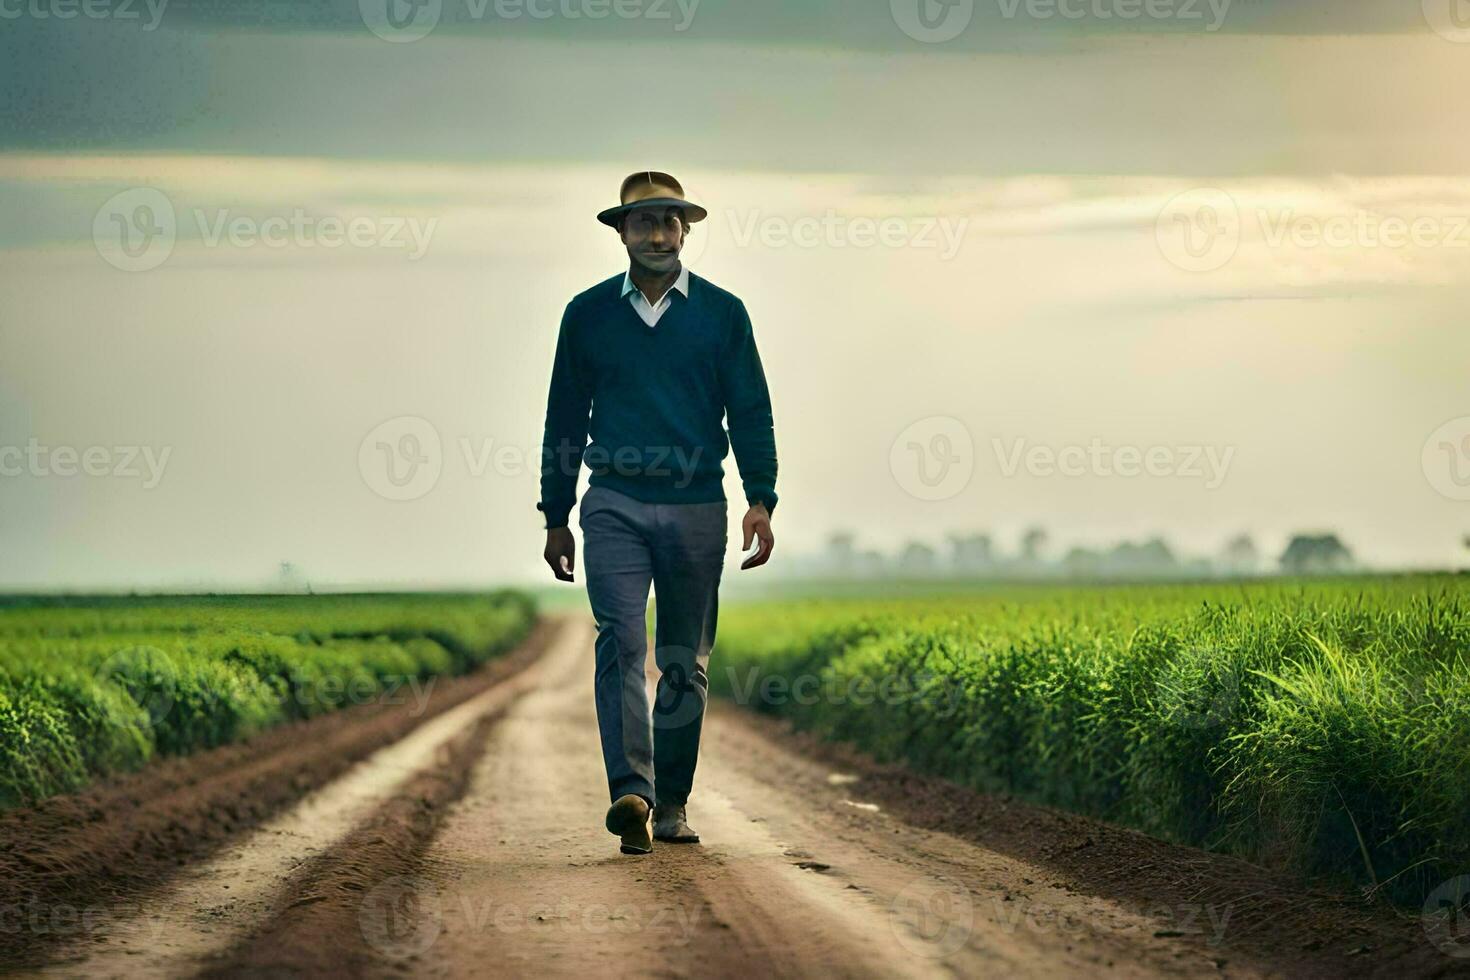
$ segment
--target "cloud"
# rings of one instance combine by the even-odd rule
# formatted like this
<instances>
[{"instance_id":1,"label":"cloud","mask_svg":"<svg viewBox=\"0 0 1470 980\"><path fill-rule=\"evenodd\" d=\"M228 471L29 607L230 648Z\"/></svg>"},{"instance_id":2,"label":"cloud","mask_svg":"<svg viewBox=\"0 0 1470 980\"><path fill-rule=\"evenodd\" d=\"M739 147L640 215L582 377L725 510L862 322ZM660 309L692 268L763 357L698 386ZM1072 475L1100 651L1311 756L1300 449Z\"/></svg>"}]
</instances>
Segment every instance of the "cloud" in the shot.
<instances>
[{"instance_id":1,"label":"cloud","mask_svg":"<svg viewBox=\"0 0 1470 980\"><path fill-rule=\"evenodd\" d=\"M845 4L816 19L804 3L768 17L704 0L688 33L676 36L604 21L537 22L478 33L447 31L410 44L392 44L342 25L343 7L308 30L247 31L248 15L224 25L208 7L170 6L157 31L88 20L4 22L0 46L0 151L175 153L479 163L642 163L651 152L683 167L801 173L861 170L896 185L960 175L1189 174L1470 174L1470 137L1443 101L1407 94L1470 90L1467 52L1424 29L1354 36L1351 8L1310 22L1335 27L1331 37L1248 32L1137 34L1109 29L1064 31L1062 46L1012 43L1005 37L1053 38L1046 25L994 35L973 26L974 41L922 45L898 31L885 4ZM633 124L617 106L623 92L656 107ZM1237 0L1230 10L1248 21L1278 7ZM1000 2L976 3L976 18ZM1301 14L1271 24L1284 31Z\"/></svg>"}]
</instances>

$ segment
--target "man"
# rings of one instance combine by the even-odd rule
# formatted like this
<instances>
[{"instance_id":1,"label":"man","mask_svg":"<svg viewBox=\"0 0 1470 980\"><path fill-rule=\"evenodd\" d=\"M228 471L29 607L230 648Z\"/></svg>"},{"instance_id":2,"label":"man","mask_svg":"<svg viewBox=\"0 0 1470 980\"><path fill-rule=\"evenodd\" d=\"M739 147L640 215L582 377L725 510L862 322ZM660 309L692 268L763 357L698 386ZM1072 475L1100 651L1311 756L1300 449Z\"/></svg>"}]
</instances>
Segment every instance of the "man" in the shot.
<instances>
[{"instance_id":1,"label":"man","mask_svg":"<svg viewBox=\"0 0 1470 980\"><path fill-rule=\"evenodd\" d=\"M560 325L546 413L539 508L546 520L545 559L558 580L574 579L575 542L568 525L581 462L587 462L590 487L580 502L588 595L597 626L595 700L610 797L606 828L620 837L623 853L649 854L653 841L698 843L686 817L707 696L707 665L716 630L717 594L728 536L722 461L732 447L749 507L742 522L745 550L758 538L759 547L741 566L743 570L765 564L775 546L769 518L776 505L776 454L769 394L746 308L738 298L684 268L679 257L691 224L707 216L670 174L643 170L623 180L619 205L600 212L597 220L618 230L629 257L629 269L577 295L567 306ZM660 673L652 715L645 686L646 608L651 584L656 597L655 660Z\"/></svg>"}]
</instances>

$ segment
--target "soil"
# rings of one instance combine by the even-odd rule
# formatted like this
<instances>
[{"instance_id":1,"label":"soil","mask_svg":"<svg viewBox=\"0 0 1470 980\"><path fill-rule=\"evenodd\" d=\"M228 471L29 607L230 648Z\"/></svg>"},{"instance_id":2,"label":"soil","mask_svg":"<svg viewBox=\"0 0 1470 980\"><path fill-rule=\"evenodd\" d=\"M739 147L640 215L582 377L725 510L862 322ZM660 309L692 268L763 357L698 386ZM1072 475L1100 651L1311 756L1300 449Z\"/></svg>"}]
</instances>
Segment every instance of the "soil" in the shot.
<instances>
[{"instance_id":1,"label":"soil","mask_svg":"<svg viewBox=\"0 0 1470 980\"><path fill-rule=\"evenodd\" d=\"M0 817L0 838L18 844L0 856L0 902L84 903L103 912L89 928L0 930L8 966L69 975L463 975L948 976L973 974L1147 976L1454 976L1470 974L1470 947L1431 943L1418 916L1302 885L1244 862L1172 844L1082 817L970 791L794 732L784 724L717 702L710 709L689 817L702 844L660 844L647 856L622 855L601 822L608 803L591 694L591 623L576 614L542 627L523 649L477 674L440 687L429 720L358 708L235 746L166 763L112 784Z\"/></svg>"}]
</instances>

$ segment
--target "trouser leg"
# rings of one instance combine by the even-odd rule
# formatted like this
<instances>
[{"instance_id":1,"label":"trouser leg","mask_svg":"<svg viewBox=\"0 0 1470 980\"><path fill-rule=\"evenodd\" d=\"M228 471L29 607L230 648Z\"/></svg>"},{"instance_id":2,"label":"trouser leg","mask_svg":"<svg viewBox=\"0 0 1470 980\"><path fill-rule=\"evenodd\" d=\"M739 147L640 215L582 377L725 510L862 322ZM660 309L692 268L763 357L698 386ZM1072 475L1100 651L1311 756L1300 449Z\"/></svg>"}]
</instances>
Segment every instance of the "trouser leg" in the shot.
<instances>
[{"instance_id":1,"label":"trouser leg","mask_svg":"<svg viewBox=\"0 0 1470 980\"><path fill-rule=\"evenodd\" d=\"M593 487L583 498L580 522L583 533L583 565L588 595L597 628L596 649L595 700L603 754L611 800L632 792L654 803L654 754L645 673L647 646L646 609L653 572L653 553L641 513L647 507L618 494L600 493Z\"/></svg>"},{"instance_id":2,"label":"trouser leg","mask_svg":"<svg viewBox=\"0 0 1470 980\"><path fill-rule=\"evenodd\" d=\"M654 752L657 798L659 804L686 804L696 768L708 687L707 668L716 630L718 591L727 540L726 503L656 505L653 568L656 609L655 656L659 677L653 713Z\"/></svg>"}]
</instances>

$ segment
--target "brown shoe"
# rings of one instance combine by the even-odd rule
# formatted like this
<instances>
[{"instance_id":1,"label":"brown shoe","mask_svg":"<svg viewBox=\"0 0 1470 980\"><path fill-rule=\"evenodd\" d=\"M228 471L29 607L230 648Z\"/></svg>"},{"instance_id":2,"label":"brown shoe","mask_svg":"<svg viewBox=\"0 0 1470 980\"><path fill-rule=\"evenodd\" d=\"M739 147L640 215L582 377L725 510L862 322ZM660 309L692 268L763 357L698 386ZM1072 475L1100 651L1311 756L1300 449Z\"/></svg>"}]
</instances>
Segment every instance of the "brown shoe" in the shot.
<instances>
[{"instance_id":1,"label":"brown shoe","mask_svg":"<svg viewBox=\"0 0 1470 980\"><path fill-rule=\"evenodd\" d=\"M675 843L700 843L700 836L690 828L686 820L685 805L657 805L653 812L653 839L661 841Z\"/></svg>"},{"instance_id":2,"label":"brown shoe","mask_svg":"<svg viewBox=\"0 0 1470 980\"><path fill-rule=\"evenodd\" d=\"M608 810L605 823L607 830L621 838L620 852L630 854L649 854L652 849L652 841L649 835L648 822L650 810L647 800L635 794L628 794L617 799Z\"/></svg>"}]
</instances>

